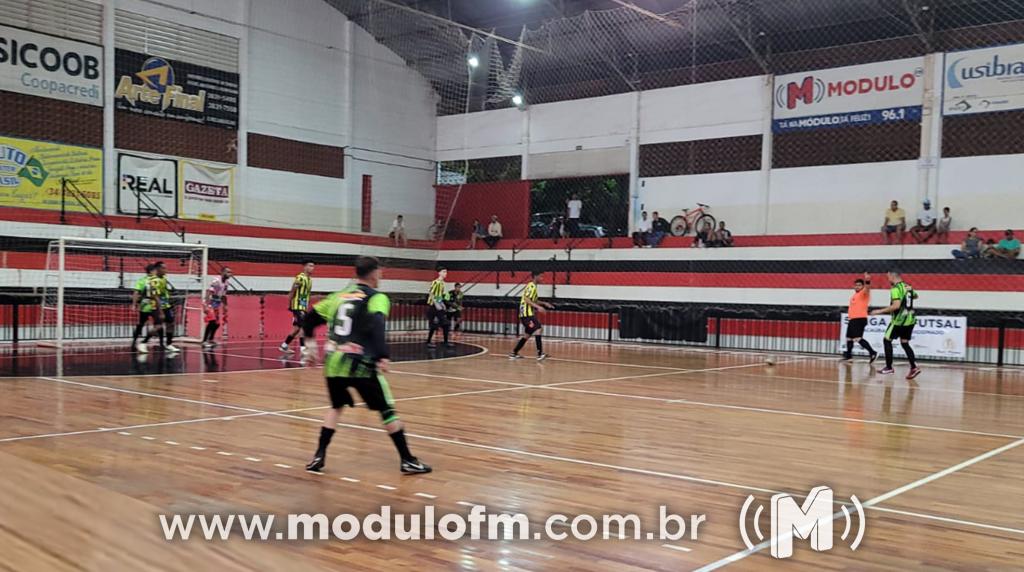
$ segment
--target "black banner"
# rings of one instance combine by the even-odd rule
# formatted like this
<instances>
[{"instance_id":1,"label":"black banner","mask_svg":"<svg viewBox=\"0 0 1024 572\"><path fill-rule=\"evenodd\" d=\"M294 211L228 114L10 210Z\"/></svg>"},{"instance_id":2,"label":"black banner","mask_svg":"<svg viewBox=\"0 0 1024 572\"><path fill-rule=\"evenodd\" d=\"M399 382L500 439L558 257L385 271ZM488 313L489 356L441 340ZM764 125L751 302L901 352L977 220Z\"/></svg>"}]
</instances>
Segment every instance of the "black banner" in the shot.
<instances>
[{"instance_id":1,"label":"black banner","mask_svg":"<svg viewBox=\"0 0 1024 572\"><path fill-rule=\"evenodd\" d=\"M236 130L238 125L239 74L237 74L120 49L116 49L114 86L115 92L115 109L149 116L173 119Z\"/></svg>"}]
</instances>

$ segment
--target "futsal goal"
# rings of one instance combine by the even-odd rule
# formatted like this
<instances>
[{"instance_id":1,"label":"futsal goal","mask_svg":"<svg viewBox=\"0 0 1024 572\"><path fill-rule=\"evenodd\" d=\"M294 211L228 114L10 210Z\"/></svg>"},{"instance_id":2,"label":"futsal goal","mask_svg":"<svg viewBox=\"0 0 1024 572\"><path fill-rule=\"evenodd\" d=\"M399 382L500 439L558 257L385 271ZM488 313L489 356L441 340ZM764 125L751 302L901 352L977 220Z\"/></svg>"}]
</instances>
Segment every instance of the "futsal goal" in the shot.
<instances>
[{"instance_id":1,"label":"futsal goal","mask_svg":"<svg viewBox=\"0 0 1024 572\"><path fill-rule=\"evenodd\" d=\"M166 266L171 308L175 316L175 336L188 342L184 335L192 321L201 321L208 267L208 246L200 244L136 241L63 237L49 243L43 279L43 294L41 298L40 326L43 345L53 344L58 347L81 341L124 340L126 345L139 316L132 309L132 291L137 281L146 276L146 266L161 261Z\"/></svg>"}]
</instances>

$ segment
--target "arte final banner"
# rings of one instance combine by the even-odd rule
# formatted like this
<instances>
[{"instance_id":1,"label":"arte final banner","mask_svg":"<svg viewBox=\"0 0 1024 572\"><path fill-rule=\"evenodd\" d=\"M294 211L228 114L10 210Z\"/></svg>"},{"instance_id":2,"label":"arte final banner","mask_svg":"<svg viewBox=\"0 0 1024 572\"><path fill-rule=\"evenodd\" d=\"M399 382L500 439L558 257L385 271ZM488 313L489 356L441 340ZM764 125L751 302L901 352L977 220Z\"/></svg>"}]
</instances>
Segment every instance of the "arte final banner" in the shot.
<instances>
[{"instance_id":1,"label":"arte final banner","mask_svg":"<svg viewBox=\"0 0 1024 572\"><path fill-rule=\"evenodd\" d=\"M230 129L238 129L239 74L116 48L115 55L115 109L148 116L178 120Z\"/></svg>"},{"instance_id":2,"label":"arte final banner","mask_svg":"<svg viewBox=\"0 0 1024 572\"><path fill-rule=\"evenodd\" d=\"M181 205L180 213L182 218L196 219L223 222L232 222L232 204L234 191L233 187L235 168L215 166L187 160L181 160L181 190L179 194Z\"/></svg>"}]
</instances>

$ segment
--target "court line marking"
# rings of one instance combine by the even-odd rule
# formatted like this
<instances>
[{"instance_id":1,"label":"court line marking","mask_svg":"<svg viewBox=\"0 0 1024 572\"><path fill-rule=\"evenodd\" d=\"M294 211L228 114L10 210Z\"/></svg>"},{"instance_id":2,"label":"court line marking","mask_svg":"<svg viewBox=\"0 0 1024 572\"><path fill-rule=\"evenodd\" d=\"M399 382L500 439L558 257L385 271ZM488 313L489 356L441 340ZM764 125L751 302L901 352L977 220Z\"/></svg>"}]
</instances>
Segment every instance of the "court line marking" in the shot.
<instances>
[{"instance_id":1,"label":"court line marking","mask_svg":"<svg viewBox=\"0 0 1024 572\"><path fill-rule=\"evenodd\" d=\"M415 493L415 496L421 497L429 499L435 499L438 497L435 495L430 494L426 493L419 492Z\"/></svg>"},{"instance_id":2,"label":"court line marking","mask_svg":"<svg viewBox=\"0 0 1024 572\"><path fill-rule=\"evenodd\" d=\"M783 492L764 488L690 476L597 462L523 450L506 448L460 440L449 439L407 432L407 436L429 441L508 454L583 465L649 476L666 478L741 490L775 494ZM30 379L89 386L103 390L144 395L172 400L195 401L182 398L152 394L119 388L58 379L59 378L30 378ZM322 423L321 419L290 414L249 410L271 416L309 422ZM338 423L337 426L371 432L386 432L383 428L365 426L347 423ZM921 513L912 513L908 511L903 514L941 522L945 522L944 518ZM201 402L209 406L244 410L248 409L237 406L207 402ZM1012 447L1008 445L994 450L997 454ZM1016 446L1024 443L1024 437L1010 444ZM218 451L218 455L233 456L233 453ZM969 521L963 520L958 523L968 525L976 524ZM512 390L517 388L500 388L506 390ZM984 525L990 529L994 525ZM870 510L875 507L866 505Z\"/></svg>"},{"instance_id":3,"label":"court line marking","mask_svg":"<svg viewBox=\"0 0 1024 572\"><path fill-rule=\"evenodd\" d=\"M871 508L908 491L913 490L978 463L1024 444L1024 439L1019 439L966 460L962 462L926 476L868 500L863 503L864 508ZM773 539L769 539L758 544L753 547L735 553L699 568L694 572L711 572L718 569L746 558L763 550L771 545ZM840 512L832 515L833 521L844 513ZM792 537L793 532L789 531L782 537Z\"/></svg>"},{"instance_id":4,"label":"court line marking","mask_svg":"<svg viewBox=\"0 0 1024 572\"><path fill-rule=\"evenodd\" d=\"M347 477L340 477L339 481L340 480L353 483L357 483L361 481L360 480L355 478Z\"/></svg>"},{"instance_id":5,"label":"court line marking","mask_svg":"<svg viewBox=\"0 0 1024 572\"><path fill-rule=\"evenodd\" d=\"M662 544L661 547L673 550L685 552L692 552L692 549L685 547L667 544Z\"/></svg>"}]
</instances>

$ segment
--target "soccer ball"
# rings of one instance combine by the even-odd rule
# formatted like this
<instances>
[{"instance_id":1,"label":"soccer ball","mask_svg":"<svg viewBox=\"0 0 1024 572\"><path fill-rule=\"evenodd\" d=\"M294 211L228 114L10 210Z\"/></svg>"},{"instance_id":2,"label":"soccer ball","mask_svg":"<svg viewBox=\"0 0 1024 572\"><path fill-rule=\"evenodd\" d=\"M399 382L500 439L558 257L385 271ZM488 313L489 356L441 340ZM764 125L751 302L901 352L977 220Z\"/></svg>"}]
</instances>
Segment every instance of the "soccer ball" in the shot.
<instances>
[{"instance_id":1,"label":"soccer ball","mask_svg":"<svg viewBox=\"0 0 1024 572\"><path fill-rule=\"evenodd\" d=\"M765 360L766 365L770 366L774 366L776 362L775 356L767 356Z\"/></svg>"}]
</instances>

